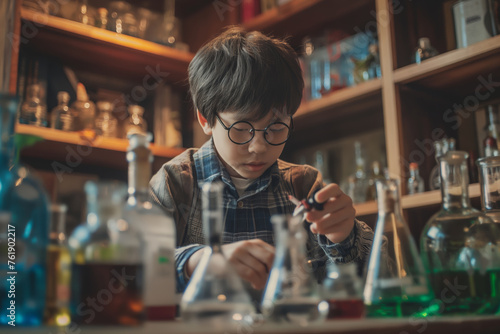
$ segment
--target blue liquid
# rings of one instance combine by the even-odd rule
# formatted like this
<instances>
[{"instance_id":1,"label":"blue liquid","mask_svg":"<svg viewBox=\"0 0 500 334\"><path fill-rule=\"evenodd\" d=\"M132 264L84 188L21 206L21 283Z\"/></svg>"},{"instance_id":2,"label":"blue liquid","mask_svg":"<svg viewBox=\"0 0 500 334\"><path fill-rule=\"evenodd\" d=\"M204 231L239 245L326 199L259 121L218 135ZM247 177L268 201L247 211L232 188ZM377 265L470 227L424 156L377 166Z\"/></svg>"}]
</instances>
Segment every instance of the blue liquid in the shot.
<instances>
[{"instance_id":1,"label":"blue liquid","mask_svg":"<svg viewBox=\"0 0 500 334\"><path fill-rule=\"evenodd\" d=\"M49 213L47 196L39 183L22 169L13 174L14 180L9 187L2 189L3 197L0 207L2 215L1 233L6 235L0 239L0 325L7 325L11 322L17 326L37 326L42 323L45 304L46 274L46 251L48 242L49 226ZM15 310L8 310L8 309L14 301ZM13 246L15 251L8 253L9 246ZM8 258L12 253L16 258ZM15 266L10 268L9 264ZM5 223L10 224L9 228Z\"/></svg>"}]
</instances>

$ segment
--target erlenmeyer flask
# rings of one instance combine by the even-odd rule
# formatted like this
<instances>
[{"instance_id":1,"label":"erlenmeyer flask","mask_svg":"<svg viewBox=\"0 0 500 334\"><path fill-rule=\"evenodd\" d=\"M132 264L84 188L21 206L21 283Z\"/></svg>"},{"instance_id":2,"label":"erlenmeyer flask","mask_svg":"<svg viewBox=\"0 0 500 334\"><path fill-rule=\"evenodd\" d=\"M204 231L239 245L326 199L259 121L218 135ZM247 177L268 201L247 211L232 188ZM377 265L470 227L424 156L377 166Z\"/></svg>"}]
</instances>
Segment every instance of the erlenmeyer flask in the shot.
<instances>
[{"instance_id":1,"label":"erlenmeyer flask","mask_svg":"<svg viewBox=\"0 0 500 334\"><path fill-rule=\"evenodd\" d=\"M306 251L306 234L302 222L302 218L296 217L288 217L284 215L273 215L271 219L275 234L276 248L275 257L265 290L262 303L262 314L271 321L280 322L289 322L304 326L317 322L323 321L328 313L328 303L319 296L319 287L314 277Z\"/></svg>"},{"instance_id":2,"label":"erlenmeyer flask","mask_svg":"<svg viewBox=\"0 0 500 334\"><path fill-rule=\"evenodd\" d=\"M425 316L425 310L429 305L432 298L425 272L414 241L401 213L399 191L399 183L396 179L376 180L377 192L378 214L373 243L368 265L364 294L364 301L366 306L367 316L379 317Z\"/></svg>"},{"instance_id":3,"label":"erlenmeyer flask","mask_svg":"<svg viewBox=\"0 0 500 334\"><path fill-rule=\"evenodd\" d=\"M223 187L222 183L215 182L213 183L205 183L202 188L202 214L204 228L210 247L206 247L200 260L181 299L180 308L181 316L184 321L202 326L207 326L217 331L234 331L252 325L254 318L255 310L239 276L224 256L221 250L222 239L223 213L222 201Z\"/></svg>"},{"instance_id":4,"label":"erlenmeyer flask","mask_svg":"<svg viewBox=\"0 0 500 334\"><path fill-rule=\"evenodd\" d=\"M492 222L490 218L483 213L471 207L468 191L469 180L467 162L468 154L463 151L450 151L445 155L439 158L440 167L442 202L442 209L431 217L423 229L421 240L421 249L423 262L426 268L430 282L436 298L441 301L440 312L445 315L450 314L498 314L500 307L500 280L498 279L500 270L500 225Z\"/></svg>"}]
</instances>

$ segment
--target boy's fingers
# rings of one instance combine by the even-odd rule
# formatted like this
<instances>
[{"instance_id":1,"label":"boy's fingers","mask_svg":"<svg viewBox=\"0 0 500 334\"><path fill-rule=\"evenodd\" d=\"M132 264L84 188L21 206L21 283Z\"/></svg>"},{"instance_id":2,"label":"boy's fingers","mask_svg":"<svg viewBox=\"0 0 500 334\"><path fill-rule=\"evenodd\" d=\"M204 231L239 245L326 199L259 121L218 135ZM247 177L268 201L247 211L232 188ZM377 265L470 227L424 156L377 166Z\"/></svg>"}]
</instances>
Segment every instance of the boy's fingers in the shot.
<instances>
[{"instance_id":1,"label":"boy's fingers","mask_svg":"<svg viewBox=\"0 0 500 334\"><path fill-rule=\"evenodd\" d=\"M329 184L320 190L315 194L315 200L319 203L323 203L327 201L329 199L333 197L338 197L342 195L343 193L339 186L337 184L331 183L333 184Z\"/></svg>"}]
</instances>

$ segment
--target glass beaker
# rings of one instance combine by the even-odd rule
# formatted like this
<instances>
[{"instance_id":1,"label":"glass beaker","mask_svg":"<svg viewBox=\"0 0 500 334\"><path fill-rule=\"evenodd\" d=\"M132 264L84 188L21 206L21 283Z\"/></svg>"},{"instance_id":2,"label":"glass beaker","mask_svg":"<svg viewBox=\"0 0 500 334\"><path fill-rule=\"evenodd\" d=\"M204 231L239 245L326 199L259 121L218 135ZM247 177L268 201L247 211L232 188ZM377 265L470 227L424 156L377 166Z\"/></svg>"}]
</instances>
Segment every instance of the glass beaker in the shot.
<instances>
[{"instance_id":1,"label":"glass beaker","mask_svg":"<svg viewBox=\"0 0 500 334\"><path fill-rule=\"evenodd\" d=\"M327 267L327 274L322 284L323 296L328 300L329 308L328 319L362 318L365 313L365 308L362 296L364 280L358 274L358 264L354 262L346 263L340 263L328 262Z\"/></svg>"},{"instance_id":2,"label":"glass beaker","mask_svg":"<svg viewBox=\"0 0 500 334\"><path fill-rule=\"evenodd\" d=\"M262 305L262 314L272 322L290 322L302 326L306 326L312 323L316 323L324 320L328 313L328 303L320 297L318 284L313 274L310 262L307 258L306 243L307 237L305 228L302 222L302 216L290 217L283 215L275 215L270 218L273 225L276 245L275 258L273 264L263 296Z\"/></svg>"},{"instance_id":3,"label":"glass beaker","mask_svg":"<svg viewBox=\"0 0 500 334\"><path fill-rule=\"evenodd\" d=\"M72 257L71 290L71 315L72 321L79 325L139 325L144 319L143 288L143 244L137 230L130 225L123 217L124 204L127 187L121 182L98 182L88 181L85 185L85 190L87 197L87 221L76 228L69 239L69 244Z\"/></svg>"},{"instance_id":4,"label":"glass beaker","mask_svg":"<svg viewBox=\"0 0 500 334\"><path fill-rule=\"evenodd\" d=\"M478 159L476 163L478 167L481 193L481 203L482 211L496 223L500 223L500 156L493 156L495 157L490 157Z\"/></svg>"},{"instance_id":5,"label":"glass beaker","mask_svg":"<svg viewBox=\"0 0 500 334\"><path fill-rule=\"evenodd\" d=\"M199 262L181 299L180 308L181 317L185 322L202 326L208 326L216 331L234 331L252 325L254 320L255 310L240 278L221 251L222 239L222 228L224 220L222 203L223 185L219 182L205 183L202 187L202 214L204 230L208 243L211 247L206 247Z\"/></svg>"},{"instance_id":6,"label":"glass beaker","mask_svg":"<svg viewBox=\"0 0 500 334\"><path fill-rule=\"evenodd\" d=\"M394 179L376 180L378 209L378 214L372 248L369 260L365 286L363 295L368 317L396 317L411 316L416 317L425 316L425 310L430 304L432 296L422 263L415 243L401 212L399 190L399 181Z\"/></svg>"},{"instance_id":7,"label":"glass beaker","mask_svg":"<svg viewBox=\"0 0 500 334\"><path fill-rule=\"evenodd\" d=\"M441 301L440 312L444 314L494 314L498 312L500 305L500 281L499 277L500 267L500 225L496 224L482 212L471 207L468 192L469 183L467 163L468 153L461 151L450 151L445 155L439 158L440 167L442 202L441 210L431 217L423 229L421 240L421 254L436 300Z\"/></svg>"}]
</instances>

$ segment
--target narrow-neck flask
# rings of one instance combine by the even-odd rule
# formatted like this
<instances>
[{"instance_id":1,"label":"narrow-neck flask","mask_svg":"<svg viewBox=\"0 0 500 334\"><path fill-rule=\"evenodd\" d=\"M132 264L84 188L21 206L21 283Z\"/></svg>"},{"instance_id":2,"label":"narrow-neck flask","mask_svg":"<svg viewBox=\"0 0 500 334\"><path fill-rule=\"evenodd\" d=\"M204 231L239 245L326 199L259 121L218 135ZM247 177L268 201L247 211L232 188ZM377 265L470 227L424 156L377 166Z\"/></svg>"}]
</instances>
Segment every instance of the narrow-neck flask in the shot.
<instances>
[{"instance_id":1,"label":"narrow-neck flask","mask_svg":"<svg viewBox=\"0 0 500 334\"><path fill-rule=\"evenodd\" d=\"M65 326L69 325L70 321L69 300L70 292L71 270L71 256L67 245L66 228L66 218L67 206L63 204L51 204L51 215L49 239L49 244L47 250L47 273L46 296L46 302L44 318L44 323L48 325Z\"/></svg>"},{"instance_id":2,"label":"narrow-neck flask","mask_svg":"<svg viewBox=\"0 0 500 334\"><path fill-rule=\"evenodd\" d=\"M70 109L68 105L70 98L69 94L64 91L60 91L57 96L58 100L58 104L51 112L51 128L67 131L73 131L74 123L74 110Z\"/></svg>"},{"instance_id":3,"label":"narrow-neck flask","mask_svg":"<svg viewBox=\"0 0 500 334\"><path fill-rule=\"evenodd\" d=\"M42 127L46 127L48 123L47 120L47 109L44 98L45 98L41 84L31 84L27 89L26 97L21 106L20 119L19 118L20 123L33 125Z\"/></svg>"},{"instance_id":4,"label":"narrow-neck flask","mask_svg":"<svg viewBox=\"0 0 500 334\"><path fill-rule=\"evenodd\" d=\"M143 286L142 241L136 230L123 217L123 204L126 192L126 186L120 182L98 182L88 181L85 185L85 190L87 197L87 221L74 230L69 240L69 244L72 257L71 290L71 315L72 321L79 325L137 325L142 323L144 311L143 300Z\"/></svg>"},{"instance_id":5,"label":"narrow-neck flask","mask_svg":"<svg viewBox=\"0 0 500 334\"><path fill-rule=\"evenodd\" d=\"M445 314L492 314L498 312L500 304L500 282L498 278L500 270L500 259L499 252L500 238L499 225L493 223L491 219L478 210L471 207L468 192L468 172L467 163L468 153L461 151L450 151L439 159L441 180L442 208L430 218L423 230L421 238L421 254L436 300L440 301L440 313Z\"/></svg>"},{"instance_id":6,"label":"narrow-neck flask","mask_svg":"<svg viewBox=\"0 0 500 334\"><path fill-rule=\"evenodd\" d=\"M272 322L288 322L305 327L311 324L323 321L328 313L328 303L320 296L319 287L313 273L311 265L307 258L306 243L307 235L300 217L288 217L284 215L275 215L270 218L273 224L276 246L275 258L273 264L264 293L262 303L262 314Z\"/></svg>"},{"instance_id":7,"label":"narrow-neck flask","mask_svg":"<svg viewBox=\"0 0 500 334\"><path fill-rule=\"evenodd\" d=\"M149 145L152 136L149 132L147 135L141 134L133 134L129 136L129 145L126 156L128 163L128 198L124 213L124 220L137 230L144 242L144 277L145 281L144 290L144 303L148 320L170 320L175 318L176 312L176 290L174 254L176 245L176 239L175 226L172 217L155 204L150 201L148 192L153 158Z\"/></svg>"},{"instance_id":8,"label":"narrow-neck flask","mask_svg":"<svg viewBox=\"0 0 500 334\"><path fill-rule=\"evenodd\" d=\"M478 167L481 193L481 205L482 211L496 223L500 223L500 156L491 157L478 159L476 163Z\"/></svg>"},{"instance_id":9,"label":"narrow-neck flask","mask_svg":"<svg viewBox=\"0 0 500 334\"><path fill-rule=\"evenodd\" d=\"M104 136L102 137L114 138L118 137L118 121L112 113L113 109L113 104L108 101L100 101L96 103L99 113L96 119L96 130L98 134Z\"/></svg>"},{"instance_id":10,"label":"narrow-neck flask","mask_svg":"<svg viewBox=\"0 0 500 334\"><path fill-rule=\"evenodd\" d=\"M39 181L30 174L26 168L15 164L11 166L11 160L14 154L15 147L12 139L16 114L19 104L17 99L11 96L0 94L0 115L1 138L0 157L1 161L0 218L2 230L0 238L0 296L0 325L23 326L38 326L42 323L45 304L46 266L46 248L48 243L49 227L49 201L44 189Z\"/></svg>"},{"instance_id":11,"label":"narrow-neck flask","mask_svg":"<svg viewBox=\"0 0 500 334\"><path fill-rule=\"evenodd\" d=\"M182 297L180 307L182 319L187 323L202 326L208 326L216 331L231 331L240 330L252 325L254 320L255 310L240 278L221 250L222 240L222 228L224 220L222 202L223 184L219 182L205 183L202 187L202 216L205 236L210 247L205 248L198 264Z\"/></svg>"},{"instance_id":12,"label":"narrow-neck flask","mask_svg":"<svg viewBox=\"0 0 500 334\"><path fill-rule=\"evenodd\" d=\"M368 317L390 317L425 316L424 311L429 305L432 298L423 266L414 240L411 235L407 224L403 218L400 207L399 182L394 179L379 180L375 183L377 187L378 215L373 242L369 260L365 286L363 295Z\"/></svg>"}]
</instances>

